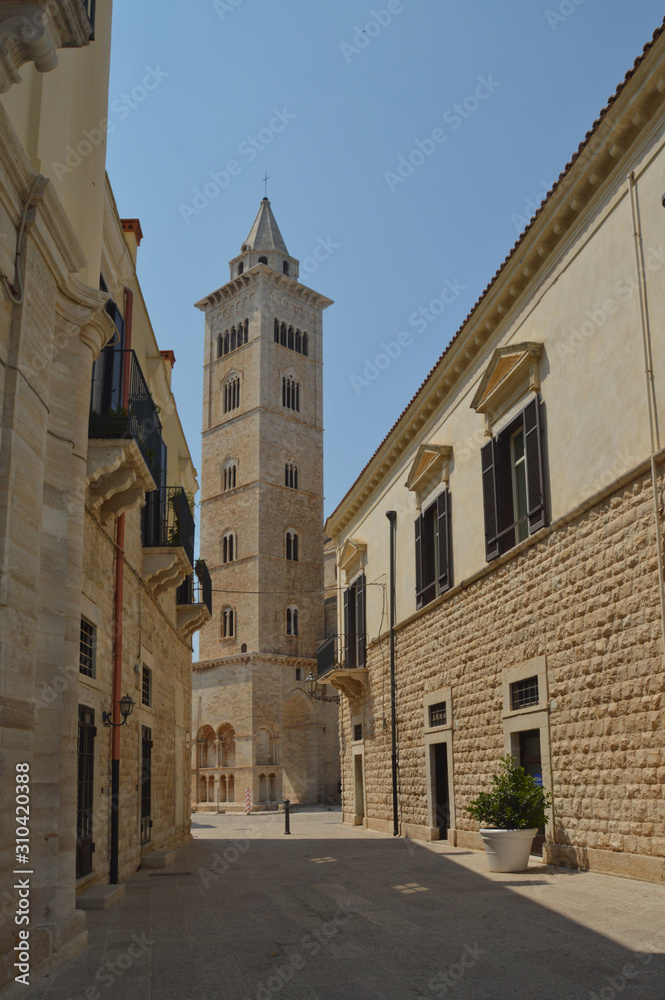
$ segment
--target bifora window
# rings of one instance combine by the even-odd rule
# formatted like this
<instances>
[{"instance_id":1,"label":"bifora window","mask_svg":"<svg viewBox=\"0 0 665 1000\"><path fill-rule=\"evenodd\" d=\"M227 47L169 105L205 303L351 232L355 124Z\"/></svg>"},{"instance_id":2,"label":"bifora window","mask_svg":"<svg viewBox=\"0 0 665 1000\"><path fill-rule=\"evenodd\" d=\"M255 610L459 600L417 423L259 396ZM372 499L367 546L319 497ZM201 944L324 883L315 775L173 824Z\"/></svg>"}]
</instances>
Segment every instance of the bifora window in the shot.
<instances>
[{"instance_id":1,"label":"bifora window","mask_svg":"<svg viewBox=\"0 0 665 1000\"><path fill-rule=\"evenodd\" d=\"M421 608L449 589L452 584L451 559L451 506L450 491L446 488L415 522L416 594L416 607Z\"/></svg>"},{"instance_id":2,"label":"bifora window","mask_svg":"<svg viewBox=\"0 0 665 1000\"><path fill-rule=\"evenodd\" d=\"M287 461L285 464L285 486L294 489L298 489L298 467L296 463L292 461Z\"/></svg>"},{"instance_id":3,"label":"bifora window","mask_svg":"<svg viewBox=\"0 0 665 1000\"><path fill-rule=\"evenodd\" d=\"M80 648L79 671L86 676L95 677L95 626L84 618L81 618L80 627Z\"/></svg>"},{"instance_id":4,"label":"bifora window","mask_svg":"<svg viewBox=\"0 0 665 1000\"><path fill-rule=\"evenodd\" d=\"M237 557L235 542L235 536L233 531L227 531L222 538L222 562L226 563L234 561Z\"/></svg>"},{"instance_id":5,"label":"bifora window","mask_svg":"<svg viewBox=\"0 0 665 1000\"><path fill-rule=\"evenodd\" d=\"M539 700L538 677L534 676L515 682L510 685L511 693L511 704L512 710L516 710L538 704Z\"/></svg>"},{"instance_id":6,"label":"bifora window","mask_svg":"<svg viewBox=\"0 0 665 1000\"><path fill-rule=\"evenodd\" d=\"M223 474L223 490L225 491L233 489L236 487L237 475L237 466L235 460L228 460L224 467Z\"/></svg>"},{"instance_id":7,"label":"bifora window","mask_svg":"<svg viewBox=\"0 0 665 1000\"><path fill-rule=\"evenodd\" d=\"M287 560L298 561L299 559L298 548L298 533L294 530L291 529L286 532L285 543L285 552Z\"/></svg>"},{"instance_id":8,"label":"bifora window","mask_svg":"<svg viewBox=\"0 0 665 1000\"><path fill-rule=\"evenodd\" d=\"M299 613L298 608L294 606L290 606L286 612L286 634L290 636L298 636L299 632Z\"/></svg>"},{"instance_id":9,"label":"bifora window","mask_svg":"<svg viewBox=\"0 0 665 1000\"><path fill-rule=\"evenodd\" d=\"M221 633L223 639L231 638L235 636L236 622L234 609L229 606L222 609Z\"/></svg>"},{"instance_id":10,"label":"bifora window","mask_svg":"<svg viewBox=\"0 0 665 1000\"><path fill-rule=\"evenodd\" d=\"M481 456L486 552L487 561L493 560L547 524L545 499L540 396L535 396L512 422L481 449Z\"/></svg>"}]
</instances>

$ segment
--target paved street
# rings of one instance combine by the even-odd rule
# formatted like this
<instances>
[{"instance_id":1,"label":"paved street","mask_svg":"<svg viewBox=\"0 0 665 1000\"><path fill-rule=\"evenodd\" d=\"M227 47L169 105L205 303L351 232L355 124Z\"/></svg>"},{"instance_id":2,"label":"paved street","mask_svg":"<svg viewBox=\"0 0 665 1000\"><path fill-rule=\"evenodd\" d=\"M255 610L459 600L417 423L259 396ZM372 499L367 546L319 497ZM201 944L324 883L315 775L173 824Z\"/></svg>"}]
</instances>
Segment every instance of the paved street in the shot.
<instances>
[{"instance_id":1,"label":"paved street","mask_svg":"<svg viewBox=\"0 0 665 1000\"><path fill-rule=\"evenodd\" d=\"M405 1000L451 996L476 1000L608 1000L620 996L636 1000L655 1000L665 995L665 887L601 875L546 868L534 861L523 875L489 875L483 854L418 843L341 826L339 812L309 811L292 814L292 836L285 837L283 816L193 816L193 842L178 851L175 865L162 872L139 872L128 881L125 899L108 911L88 913L89 951L27 993L36 1000L258 1000Z\"/></svg>"}]
</instances>

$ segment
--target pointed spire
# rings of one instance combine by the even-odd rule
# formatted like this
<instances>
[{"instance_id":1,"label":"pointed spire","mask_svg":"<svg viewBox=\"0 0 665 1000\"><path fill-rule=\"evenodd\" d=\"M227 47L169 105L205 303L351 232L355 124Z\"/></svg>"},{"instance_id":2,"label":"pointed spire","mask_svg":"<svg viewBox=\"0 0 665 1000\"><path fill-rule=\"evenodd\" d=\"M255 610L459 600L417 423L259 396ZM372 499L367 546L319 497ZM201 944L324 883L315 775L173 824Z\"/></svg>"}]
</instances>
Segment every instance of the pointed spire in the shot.
<instances>
[{"instance_id":1,"label":"pointed spire","mask_svg":"<svg viewBox=\"0 0 665 1000\"><path fill-rule=\"evenodd\" d=\"M265 196L261 202L260 208L249 234L243 246L243 250L275 250L287 255L289 254L270 206L270 202Z\"/></svg>"}]
</instances>

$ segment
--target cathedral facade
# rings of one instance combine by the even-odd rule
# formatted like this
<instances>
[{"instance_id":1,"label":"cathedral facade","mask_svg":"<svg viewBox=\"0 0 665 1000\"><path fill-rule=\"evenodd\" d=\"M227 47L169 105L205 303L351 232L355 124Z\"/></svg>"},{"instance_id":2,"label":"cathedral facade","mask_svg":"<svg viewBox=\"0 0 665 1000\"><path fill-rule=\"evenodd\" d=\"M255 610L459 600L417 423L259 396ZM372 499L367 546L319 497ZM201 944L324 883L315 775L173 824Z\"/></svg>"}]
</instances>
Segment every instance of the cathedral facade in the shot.
<instances>
[{"instance_id":1,"label":"cathedral facade","mask_svg":"<svg viewBox=\"0 0 665 1000\"><path fill-rule=\"evenodd\" d=\"M308 693L307 678L316 676L316 648L325 635L324 582L322 372L322 312L332 301L298 282L299 262L289 254L266 197L239 255L230 261L230 281L196 304L205 314L201 520L201 554L210 569L215 600L215 616L200 633L200 658L193 668L192 799L196 810L268 809L287 798L300 804L338 801L337 693L321 684Z\"/></svg>"}]
</instances>

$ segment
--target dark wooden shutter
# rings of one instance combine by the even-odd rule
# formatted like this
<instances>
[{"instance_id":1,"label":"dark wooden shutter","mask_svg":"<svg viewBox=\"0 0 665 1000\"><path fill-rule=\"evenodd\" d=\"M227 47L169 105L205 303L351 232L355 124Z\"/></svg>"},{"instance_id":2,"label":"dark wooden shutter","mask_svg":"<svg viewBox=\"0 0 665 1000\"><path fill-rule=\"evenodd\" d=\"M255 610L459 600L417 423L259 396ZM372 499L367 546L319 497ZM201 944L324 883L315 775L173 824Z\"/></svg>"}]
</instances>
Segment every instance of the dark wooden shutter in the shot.
<instances>
[{"instance_id":1,"label":"dark wooden shutter","mask_svg":"<svg viewBox=\"0 0 665 1000\"><path fill-rule=\"evenodd\" d=\"M438 571L439 592L443 593L452 587L451 564L451 510L450 491L446 488L437 498Z\"/></svg>"},{"instance_id":2,"label":"dark wooden shutter","mask_svg":"<svg viewBox=\"0 0 665 1000\"><path fill-rule=\"evenodd\" d=\"M416 607L421 608L423 604L422 567L422 515L415 520L415 551L416 573Z\"/></svg>"},{"instance_id":3,"label":"dark wooden shutter","mask_svg":"<svg viewBox=\"0 0 665 1000\"><path fill-rule=\"evenodd\" d=\"M358 579L355 584L356 592L356 624L357 646L356 665L364 668L366 660L366 617L365 584L365 575L363 574Z\"/></svg>"},{"instance_id":4,"label":"dark wooden shutter","mask_svg":"<svg viewBox=\"0 0 665 1000\"><path fill-rule=\"evenodd\" d=\"M532 534L546 525L543 464L542 434L540 410L540 396L535 396L527 405L523 412L525 443L525 455L527 498L527 511L529 523L529 533Z\"/></svg>"},{"instance_id":5,"label":"dark wooden shutter","mask_svg":"<svg viewBox=\"0 0 665 1000\"><path fill-rule=\"evenodd\" d=\"M344 653L344 663L347 668L350 664L350 637L349 604L349 592L350 588L346 588L343 593L343 623L344 633L343 637Z\"/></svg>"},{"instance_id":6,"label":"dark wooden shutter","mask_svg":"<svg viewBox=\"0 0 665 1000\"><path fill-rule=\"evenodd\" d=\"M494 438L481 448L481 458L484 516L486 556L488 562L498 557L500 553L500 547L498 535L500 528L498 508L496 464L497 456L497 440Z\"/></svg>"}]
</instances>

